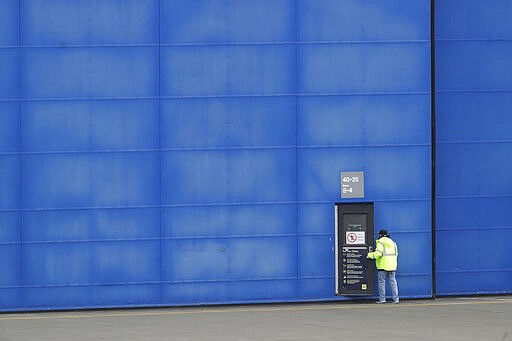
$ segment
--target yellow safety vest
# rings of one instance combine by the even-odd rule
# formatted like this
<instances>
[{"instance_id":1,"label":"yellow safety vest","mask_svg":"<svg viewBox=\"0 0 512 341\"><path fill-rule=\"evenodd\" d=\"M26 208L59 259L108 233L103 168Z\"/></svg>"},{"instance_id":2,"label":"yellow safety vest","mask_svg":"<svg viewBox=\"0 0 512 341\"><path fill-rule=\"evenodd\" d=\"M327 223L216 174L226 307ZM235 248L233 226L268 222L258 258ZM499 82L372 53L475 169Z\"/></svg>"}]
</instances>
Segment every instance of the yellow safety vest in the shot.
<instances>
[{"instance_id":1,"label":"yellow safety vest","mask_svg":"<svg viewBox=\"0 0 512 341\"><path fill-rule=\"evenodd\" d=\"M376 260L376 266L378 270L396 271L397 267L398 248L396 244L393 240L388 237L380 237L376 242L376 251L368 253L368 258Z\"/></svg>"}]
</instances>

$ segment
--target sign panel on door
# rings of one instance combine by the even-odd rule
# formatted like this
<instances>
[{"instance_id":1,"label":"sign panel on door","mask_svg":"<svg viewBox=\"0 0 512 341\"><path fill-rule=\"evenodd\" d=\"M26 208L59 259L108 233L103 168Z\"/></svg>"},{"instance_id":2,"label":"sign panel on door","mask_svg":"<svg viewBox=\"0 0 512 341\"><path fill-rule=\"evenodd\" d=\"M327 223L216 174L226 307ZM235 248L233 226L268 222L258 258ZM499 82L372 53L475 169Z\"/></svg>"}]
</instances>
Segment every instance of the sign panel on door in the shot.
<instances>
[{"instance_id":1,"label":"sign panel on door","mask_svg":"<svg viewBox=\"0 0 512 341\"><path fill-rule=\"evenodd\" d=\"M373 262L369 261L366 257L367 253L373 250L373 203L337 203L335 207L336 227L336 294L345 296L352 295L373 295L374 291L375 271Z\"/></svg>"}]
</instances>

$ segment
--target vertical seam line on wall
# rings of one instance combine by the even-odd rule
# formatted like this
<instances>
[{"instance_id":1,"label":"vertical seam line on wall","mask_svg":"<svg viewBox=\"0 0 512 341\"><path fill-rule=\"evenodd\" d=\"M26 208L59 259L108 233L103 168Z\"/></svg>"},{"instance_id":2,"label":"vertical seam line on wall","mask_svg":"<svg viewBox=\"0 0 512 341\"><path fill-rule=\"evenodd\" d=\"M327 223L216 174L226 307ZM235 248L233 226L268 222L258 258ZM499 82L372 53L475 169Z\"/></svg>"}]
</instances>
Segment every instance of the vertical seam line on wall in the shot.
<instances>
[{"instance_id":1,"label":"vertical seam line on wall","mask_svg":"<svg viewBox=\"0 0 512 341\"><path fill-rule=\"evenodd\" d=\"M161 107L161 1L158 0L157 7L158 5L157 13L158 17L157 22L157 36L158 40L157 55L157 79L158 83L157 90L157 99L158 121L158 132L159 154L159 230L160 235L159 242L159 261L160 265L159 270L159 303L162 303L163 294L162 296L163 289L162 284L163 280L162 276L163 270L163 256L162 251L163 229L163 219L162 196L162 177L163 173L162 168L162 130Z\"/></svg>"},{"instance_id":2,"label":"vertical seam line on wall","mask_svg":"<svg viewBox=\"0 0 512 341\"><path fill-rule=\"evenodd\" d=\"M18 158L19 166L18 174L19 178L19 184L18 213L19 243L20 247L19 251L20 259L20 275L19 279L22 288L24 284L23 271L23 211L22 207L23 203L22 198L22 160L23 150L22 143L23 145L22 132L22 89L21 85L22 81L22 65L21 67L22 59L21 32L21 0L19 0L18 3L18 70L18 83L17 85L18 89L17 93L18 99L17 105L19 122L18 133L19 134L18 138L19 146L18 144L19 156Z\"/></svg>"},{"instance_id":3,"label":"vertical seam line on wall","mask_svg":"<svg viewBox=\"0 0 512 341\"><path fill-rule=\"evenodd\" d=\"M295 97L295 167L295 220L296 242L296 266L297 288L297 298L299 298L302 290L299 278L300 273L299 242L299 215L298 192L298 131L299 109L299 99L298 95L299 89L299 37L298 31L299 29L298 18L298 12L299 0L295 0L295 5Z\"/></svg>"},{"instance_id":4,"label":"vertical seam line on wall","mask_svg":"<svg viewBox=\"0 0 512 341\"><path fill-rule=\"evenodd\" d=\"M431 6L430 12L431 12L430 18L431 62L431 187L432 196L431 203L432 245L431 254L432 252L432 298L436 298L437 285L436 266L436 137L436 101L435 94L436 90L435 75L436 70L435 65L436 60L435 57L435 0L431 0L430 6Z\"/></svg>"}]
</instances>

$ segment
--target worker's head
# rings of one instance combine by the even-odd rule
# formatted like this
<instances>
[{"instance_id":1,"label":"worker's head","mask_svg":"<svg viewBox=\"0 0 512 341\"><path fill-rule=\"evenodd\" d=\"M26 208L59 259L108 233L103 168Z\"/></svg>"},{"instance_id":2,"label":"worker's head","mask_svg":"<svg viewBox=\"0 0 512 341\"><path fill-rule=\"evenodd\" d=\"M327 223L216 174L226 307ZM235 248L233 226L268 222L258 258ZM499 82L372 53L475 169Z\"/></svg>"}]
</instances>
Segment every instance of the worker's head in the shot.
<instances>
[{"instance_id":1,"label":"worker's head","mask_svg":"<svg viewBox=\"0 0 512 341\"><path fill-rule=\"evenodd\" d=\"M389 235L387 231L388 230L383 229L379 231L379 238L384 237L389 237Z\"/></svg>"}]
</instances>

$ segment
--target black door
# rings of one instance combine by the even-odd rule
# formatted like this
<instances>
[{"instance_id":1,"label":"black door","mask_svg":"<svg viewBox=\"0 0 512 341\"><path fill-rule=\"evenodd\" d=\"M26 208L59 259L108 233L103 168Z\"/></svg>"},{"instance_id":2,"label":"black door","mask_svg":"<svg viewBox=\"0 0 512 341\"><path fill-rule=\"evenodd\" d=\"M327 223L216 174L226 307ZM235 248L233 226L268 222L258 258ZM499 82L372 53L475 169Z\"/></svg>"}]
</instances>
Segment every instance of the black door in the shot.
<instances>
[{"instance_id":1,"label":"black door","mask_svg":"<svg viewBox=\"0 0 512 341\"><path fill-rule=\"evenodd\" d=\"M373 262L366 259L367 252L373 251L374 246L374 218L373 203L335 203L336 229L336 295L348 296L351 295L374 295L375 271L375 267Z\"/></svg>"}]
</instances>

